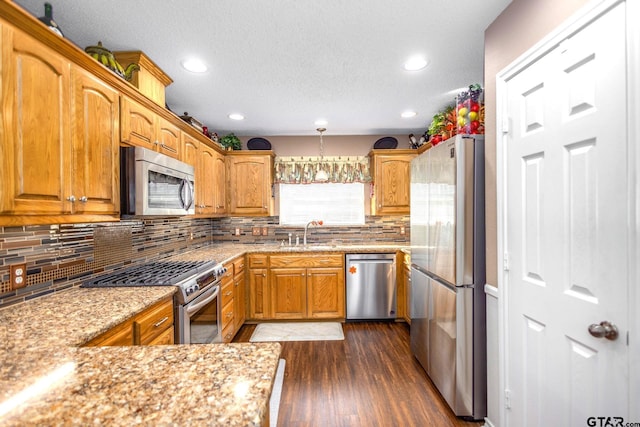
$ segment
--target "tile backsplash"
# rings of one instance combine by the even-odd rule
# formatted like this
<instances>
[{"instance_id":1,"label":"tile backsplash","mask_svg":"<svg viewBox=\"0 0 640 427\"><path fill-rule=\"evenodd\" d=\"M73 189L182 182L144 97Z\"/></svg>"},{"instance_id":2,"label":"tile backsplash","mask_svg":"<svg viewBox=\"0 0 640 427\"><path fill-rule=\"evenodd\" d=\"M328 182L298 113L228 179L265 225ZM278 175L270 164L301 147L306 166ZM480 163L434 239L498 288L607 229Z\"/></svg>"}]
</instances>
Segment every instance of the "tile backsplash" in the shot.
<instances>
[{"instance_id":1,"label":"tile backsplash","mask_svg":"<svg viewBox=\"0 0 640 427\"><path fill-rule=\"evenodd\" d=\"M294 243L297 234L302 244L304 227L279 226L279 217L237 217L213 219L197 219L182 217L126 219L114 223L34 225L30 226L0 227L0 308L78 285L91 276L129 264L162 258L206 245L222 243L249 244L288 244L289 232ZM308 243L349 243L353 244L386 243L409 243L409 216L367 216L365 225L358 226L325 226L309 228ZM10 265L27 263L27 286L13 291L10 285Z\"/></svg>"}]
</instances>

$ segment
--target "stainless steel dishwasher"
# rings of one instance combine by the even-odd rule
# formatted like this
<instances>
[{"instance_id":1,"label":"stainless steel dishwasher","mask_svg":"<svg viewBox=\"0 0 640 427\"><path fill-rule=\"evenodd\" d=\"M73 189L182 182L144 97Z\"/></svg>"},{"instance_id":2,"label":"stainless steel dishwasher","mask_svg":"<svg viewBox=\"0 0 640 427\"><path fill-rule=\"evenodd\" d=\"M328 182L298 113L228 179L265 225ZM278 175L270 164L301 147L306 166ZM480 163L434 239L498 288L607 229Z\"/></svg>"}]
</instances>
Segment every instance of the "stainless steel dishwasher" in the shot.
<instances>
[{"instance_id":1,"label":"stainless steel dishwasher","mask_svg":"<svg viewBox=\"0 0 640 427\"><path fill-rule=\"evenodd\" d=\"M347 320L361 320L396 319L396 275L395 254L367 253L369 254L346 254L346 297L347 311L346 316Z\"/></svg>"}]
</instances>

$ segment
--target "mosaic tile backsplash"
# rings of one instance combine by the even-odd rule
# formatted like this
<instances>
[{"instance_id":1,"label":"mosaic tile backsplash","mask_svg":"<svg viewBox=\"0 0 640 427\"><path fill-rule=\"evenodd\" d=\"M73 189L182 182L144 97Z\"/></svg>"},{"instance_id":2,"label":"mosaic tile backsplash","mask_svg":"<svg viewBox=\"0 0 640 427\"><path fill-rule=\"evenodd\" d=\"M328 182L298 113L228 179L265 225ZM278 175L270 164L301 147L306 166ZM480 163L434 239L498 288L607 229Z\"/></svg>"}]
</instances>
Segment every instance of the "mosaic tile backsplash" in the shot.
<instances>
[{"instance_id":1,"label":"mosaic tile backsplash","mask_svg":"<svg viewBox=\"0 0 640 427\"><path fill-rule=\"evenodd\" d=\"M30 226L0 227L0 308L75 286L94 275L129 264L158 259L203 246L217 243L260 244L288 243L289 232L294 243L297 234L302 243L304 227L279 226L279 217L200 219L170 217L164 218L124 219L117 223L39 225ZM402 216L368 216L364 226L326 226L310 228L308 235L308 243L348 243L354 244L383 243L409 243L409 216ZM12 291L10 284L10 265L27 263L27 278L25 287Z\"/></svg>"}]
</instances>

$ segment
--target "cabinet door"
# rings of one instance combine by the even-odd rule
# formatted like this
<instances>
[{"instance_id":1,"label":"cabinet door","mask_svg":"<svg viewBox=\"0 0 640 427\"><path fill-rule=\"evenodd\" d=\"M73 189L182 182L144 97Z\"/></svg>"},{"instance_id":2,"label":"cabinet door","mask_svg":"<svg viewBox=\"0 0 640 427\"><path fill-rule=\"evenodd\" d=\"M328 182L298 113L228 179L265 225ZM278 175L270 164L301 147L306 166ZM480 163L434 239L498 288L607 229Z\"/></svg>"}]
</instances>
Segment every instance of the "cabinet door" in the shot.
<instances>
[{"instance_id":1,"label":"cabinet door","mask_svg":"<svg viewBox=\"0 0 640 427\"><path fill-rule=\"evenodd\" d=\"M410 162L414 155L380 155L375 157L375 194L376 200L375 215L388 214L408 214L410 211Z\"/></svg>"},{"instance_id":2,"label":"cabinet door","mask_svg":"<svg viewBox=\"0 0 640 427\"><path fill-rule=\"evenodd\" d=\"M271 165L270 156L238 156L230 155L228 159L228 167L227 171L228 175L230 196L229 199L229 213L241 215L268 215L270 210L271 182Z\"/></svg>"},{"instance_id":3,"label":"cabinet door","mask_svg":"<svg viewBox=\"0 0 640 427\"><path fill-rule=\"evenodd\" d=\"M410 325L411 321L411 270L405 264L404 272L404 276L405 298L405 319Z\"/></svg>"},{"instance_id":4,"label":"cabinet door","mask_svg":"<svg viewBox=\"0 0 640 427\"><path fill-rule=\"evenodd\" d=\"M156 116L157 125L156 136L158 144L158 151L168 156L178 159L180 155L179 149L181 144L181 133L182 133L178 127L162 117Z\"/></svg>"},{"instance_id":5,"label":"cabinet door","mask_svg":"<svg viewBox=\"0 0 640 427\"><path fill-rule=\"evenodd\" d=\"M249 269L249 302L248 306L249 310L248 314L248 318L253 319L266 319L270 318L269 302L268 271L267 269Z\"/></svg>"},{"instance_id":6,"label":"cabinet door","mask_svg":"<svg viewBox=\"0 0 640 427\"><path fill-rule=\"evenodd\" d=\"M2 64L0 68L2 83L0 94L3 109L0 136L0 153L2 184L0 188L0 212L20 215L29 214L55 214L71 212L72 204L65 199L71 195L71 170L70 99L70 62L20 30L13 30L7 25L2 25Z\"/></svg>"},{"instance_id":7,"label":"cabinet door","mask_svg":"<svg viewBox=\"0 0 640 427\"><path fill-rule=\"evenodd\" d=\"M271 269L270 276L271 302L271 310L272 318L277 319L301 319L306 318L307 314L306 268L278 268L276 269Z\"/></svg>"},{"instance_id":8,"label":"cabinet door","mask_svg":"<svg viewBox=\"0 0 640 427\"><path fill-rule=\"evenodd\" d=\"M344 272L344 268L308 268L307 273L308 305L308 318L341 318L345 317L345 299Z\"/></svg>"},{"instance_id":9,"label":"cabinet door","mask_svg":"<svg viewBox=\"0 0 640 427\"><path fill-rule=\"evenodd\" d=\"M235 312L234 321L234 328L237 332L240 327L244 324L246 316L246 296L245 273L246 272L242 271L234 276L234 314Z\"/></svg>"},{"instance_id":10,"label":"cabinet door","mask_svg":"<svg viewBox=\"0 0 640 427\"><path fill-rule=\"evenodd\" d=\"M74 204L74 213L95 214L117 214L119 210L119 96L118 92L83 70L76 68L72 68L72 129L73 151L73 184L72 193L76 200Z\"/></svg>"},{"instance_id":11,"label":"cabinet door","mask_svg":"<svg viewBox=\"0 0 640 427\"><path fill-rule=\"evenodd\" d=\"M146 108L134 101L124 96L121 99L121 140L128 142L133 145L139 146L153 150L155 150L156 144L156 131L155 114Z\"/></svg>"},{"instance_id":12,"label":"cabinet door","mask_svg":"<svg viewBox=\"0 0 640 427\"><path fill-rule=\"evenodd\" d=\"M215 212L216 183L215 181L216 153L214 149L205 144L201 144L201 149L199 155L200 159L198 168L199 172L199 181L196 177L196 184L200 189L200 213L205 214L211 214Z\"/></svg>"},{"instance_id":13,"label":"cabinet door","mask_svg":"<svg viewBox=\"0 0 640 427\"><path fill-rule=\"evenodd\" d=\"M223 214L227 212L226 203L226 164L224 155L214 150L212 150L214 157L212 171L212 184L214 196L213 198L214 214Z\"/></svg>"}]
</instances>

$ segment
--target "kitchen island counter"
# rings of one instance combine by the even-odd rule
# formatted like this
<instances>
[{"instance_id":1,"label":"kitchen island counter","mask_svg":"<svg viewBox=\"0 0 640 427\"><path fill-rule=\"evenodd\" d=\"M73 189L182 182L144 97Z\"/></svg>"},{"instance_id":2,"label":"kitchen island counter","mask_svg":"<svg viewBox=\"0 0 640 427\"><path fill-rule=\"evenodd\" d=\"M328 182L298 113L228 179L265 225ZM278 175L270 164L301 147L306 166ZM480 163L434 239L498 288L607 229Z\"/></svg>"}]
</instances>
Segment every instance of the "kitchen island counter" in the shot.
<instances>
[{"instance_id":1,"label":"kitchen island counter","mask_svg":"<svg viewBox=\"0 0 640 427\"><path fill-rule=\"evenodd\" d=\"M135 288L71 289L0 310L0 426L37 425L218 425L232 426L263 425L268 418L268 403L281 349L279 343L104 347L79 347L105 331L175 292L174 287Z\"/></svg>"}]
</instances>

